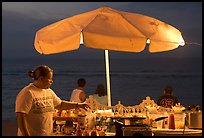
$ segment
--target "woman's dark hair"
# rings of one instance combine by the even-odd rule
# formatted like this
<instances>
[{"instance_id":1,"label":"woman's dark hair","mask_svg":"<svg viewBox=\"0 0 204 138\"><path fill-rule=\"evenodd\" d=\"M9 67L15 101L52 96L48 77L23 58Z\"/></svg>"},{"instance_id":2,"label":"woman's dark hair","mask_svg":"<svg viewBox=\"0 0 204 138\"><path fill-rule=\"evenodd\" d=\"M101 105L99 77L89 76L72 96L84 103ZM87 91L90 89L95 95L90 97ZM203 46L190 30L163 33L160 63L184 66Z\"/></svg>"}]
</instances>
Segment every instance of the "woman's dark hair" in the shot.
<instances>
[{"instance_id":1,"label":"woman's dark hair","mask_svg":"<svg viewBox=\"0 0 204 138\"><path fill-rule=\"evenodd\" d=\"M77 80L77 83L79 87L84 87L86 83L86 80L82 78L81 78Z\"/></svg>"},{"instance_id":2,"label":"woman's dark hair","mask_svg":"<svg viewBox=\"0 0 204 138\"><path fill-rule=\"evenodd\" d=\"M34 78L34 80L38 80L39 77L44 77L48 76L49 73L54 71L49 67L45 65L42 65L40 66L35 69L28 72L28 76L32 78Z\"/></svg>"},{"instance_id":3,"label":"woman's dark hair","mask_svg":"<svg viewBox=\"0 0 204 138\"><path fill-rule=\"evenodd\" d=\"M99 86L98 84L95 92L96 95L97 93L100 97L103 96L107 95L106 90L103 84L99 84Z\"/></svg>"}]
</instances>

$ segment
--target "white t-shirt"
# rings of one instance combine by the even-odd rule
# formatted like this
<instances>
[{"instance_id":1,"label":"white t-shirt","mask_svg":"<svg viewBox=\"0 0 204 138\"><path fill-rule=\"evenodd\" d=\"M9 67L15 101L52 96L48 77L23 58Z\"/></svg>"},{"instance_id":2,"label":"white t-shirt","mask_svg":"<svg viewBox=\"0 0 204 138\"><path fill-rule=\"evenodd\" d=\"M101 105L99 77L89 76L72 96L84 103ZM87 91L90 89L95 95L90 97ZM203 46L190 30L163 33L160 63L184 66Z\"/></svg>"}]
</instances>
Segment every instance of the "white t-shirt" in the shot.
<instances>
[{"instance_id":1,"label":"white t-shirt","mask_svg":"<svg viewBox=\"0 0 204 138\"><path fill-rule=\"evenodd\" d=\"M81 103L81 101L79 97L80 93L84 91L80 89L74 89L72 92L70 99L71 102L76 102Z\"/></svg>"},{"instance_id":2,"label":"white t-shirt","mask_svg":"<svg viewBox=\"0 0 204 138\"><path fill-rule=\"evenodd\" d=\"M29 125L28 124L28 129L29 133L33 136L37 136L50 135L53 131L53 117L54 107L57 107L55 106L60 105L62 100L54 93L54 91L49 88L50 89L41 89L34 86L33 83L30 83L30 84L23 88L16 97L16 105L15 112L19 112L26 113L28 117L28 119L27 121ZM19 128L18 129L18 136L22 135L22 134Z\"/></svg>"},{"instance_id":3,"label":"white t-shirt","mask_svg":"<svg viewBox=\"0 0 204 138\"><path fill-rule=\"evenodd\" d=\"M99 103L103 105L107 105L108 102L106 94L105 96L101 96L101 97L97 95L99 94L93 94L93 96Z\"/></svg>"}]
</instances>

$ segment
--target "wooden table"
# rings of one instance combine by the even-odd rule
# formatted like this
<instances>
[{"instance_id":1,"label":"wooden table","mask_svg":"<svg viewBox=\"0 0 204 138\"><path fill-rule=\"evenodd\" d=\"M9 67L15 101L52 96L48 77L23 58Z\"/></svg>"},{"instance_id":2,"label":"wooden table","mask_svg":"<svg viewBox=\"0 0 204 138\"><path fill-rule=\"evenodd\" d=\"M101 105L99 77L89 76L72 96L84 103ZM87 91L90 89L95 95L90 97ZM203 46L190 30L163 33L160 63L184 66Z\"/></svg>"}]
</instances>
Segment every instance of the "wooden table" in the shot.
<instances>
[{"instance_id":1,"label":"wooden table","mask_svg":"<svg viewBox=\"0 0 204 138\"><path fill-rule=\"evenodd\" d=\"M60 121L72 121L77 119L77 117L63 117L55 116L54 115L53 120Z\"/></svg>"},{"instance_id":2,"label":"wooden table","mask_svg":"<svg viewBox=\"0 0 204 138\"><path fill-rule=\"evenodd\" d=\"M154 136L202 136L202 130L190 129L184 129L186 130L182 129L158 129L152 128L153 137Z\"/></svg>"},{"instance_id":3,"label":"wooden table","mask_svg":"<svg viewBox=\"0 0 204 138\"><path fill-rule=\"evenodd\" d=\"M110 117L114 120L121 121L121 123L123 123L125 125L134 125L134 124L139 122L142 123L140 122L146 118L147 117L117 117L113 116L115 117Z\"/></svg>"}]
</instances>

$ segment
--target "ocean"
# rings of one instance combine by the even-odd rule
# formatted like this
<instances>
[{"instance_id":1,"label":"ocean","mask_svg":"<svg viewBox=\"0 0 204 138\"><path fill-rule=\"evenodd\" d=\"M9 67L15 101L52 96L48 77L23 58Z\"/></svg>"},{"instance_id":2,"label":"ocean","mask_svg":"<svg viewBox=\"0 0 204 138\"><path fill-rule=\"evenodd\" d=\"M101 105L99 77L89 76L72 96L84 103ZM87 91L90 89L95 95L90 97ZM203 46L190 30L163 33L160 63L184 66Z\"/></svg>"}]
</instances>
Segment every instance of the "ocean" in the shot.
<instances>
[{"instance_id":1,"label":"ocean","mask_svg":"<svg viewBox=\"0 0 204 138\"><path fill-rule=\"evenodd\" d=\"M110 59L110 80L112 104L113 105L117 104L119 100L124 106L140 104L148 95L149 97L156 102L159 96L163 94L163 90L166 85L171 85L173 88L173 94L178 97L180 103L184 106L192 104L198 104L202 107L202 58L156 58L124 59ZM60 98L64 100L69 100L72 91L76 84L77 78L85 78L87 82L85 90L87 96L93 94L95 91L97 84L102 83L106 86L106 81L105 64L104 59L53 59L49 60L41 59L3 59L2 62L2 120L15 120L15 100L16 96L21 89L33 80L27 76L27 72L42 64L50 66L54 71L53 80L55 81L51 87Z\"/></svg>"}]
</instances>

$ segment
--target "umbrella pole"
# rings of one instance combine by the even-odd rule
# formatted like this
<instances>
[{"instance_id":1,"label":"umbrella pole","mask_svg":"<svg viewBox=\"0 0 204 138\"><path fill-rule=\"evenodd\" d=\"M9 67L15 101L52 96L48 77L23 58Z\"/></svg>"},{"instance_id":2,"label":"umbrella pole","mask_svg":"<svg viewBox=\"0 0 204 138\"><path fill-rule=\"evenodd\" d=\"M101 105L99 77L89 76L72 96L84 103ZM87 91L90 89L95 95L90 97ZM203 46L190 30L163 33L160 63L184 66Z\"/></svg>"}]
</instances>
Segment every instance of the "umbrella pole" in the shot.
<instances>
[{"instance_id":1,"label":"umbrella pole","mask_svg":"<svg viewBox=\"0 0 204 138\"><path fill-rule=\"evenodd\" d=\"M106 76L107 90L108 106L109 107L111 107L111 101L110 88L110 80L109 67L109 57L108 50L105 50L105 57L106 71Z\"/></svg>"}]
</instances>

